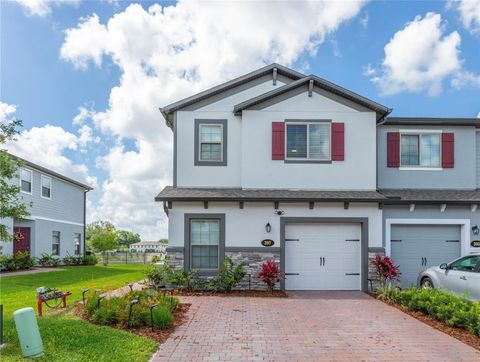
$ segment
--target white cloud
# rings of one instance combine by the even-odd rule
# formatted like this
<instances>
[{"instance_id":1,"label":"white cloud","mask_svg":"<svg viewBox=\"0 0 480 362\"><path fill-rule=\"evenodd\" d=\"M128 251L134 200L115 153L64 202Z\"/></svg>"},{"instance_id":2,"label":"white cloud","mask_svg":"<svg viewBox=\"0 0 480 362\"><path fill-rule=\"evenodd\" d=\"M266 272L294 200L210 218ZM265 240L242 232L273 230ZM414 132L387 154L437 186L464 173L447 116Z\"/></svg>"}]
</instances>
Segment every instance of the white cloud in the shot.
<instances>
[{"instance_id":1,"label":"white cloud","mask_svg":"<svg viewBox=\"0 0 480 362\"><path fill-rule=\"evenodd\" d=\"M368 27L369 20L369 16L368 12L365 12L364 16L360 19L360 22L363 28L367 29Z\"/></svg>"},{"instance_id":2,"label":"white cloud","mask_svg":"<svg viewBox=\"0 0 480 362\"><path fill-rule=\"evenodd\" d=\"M342 24L358 14L362 6L362 1L338 2L233 2L180 2L172 6L152 5L147 11L137 4L131 5L102 24L96 14L80 20L77 27L66 30L66 36L60 52L62 58L72 63L75 67L85 69L91 64L100 67L105 59L113 61L122 72L118 86L111 89L108 108L92 114L81 110L76 122L91 118L96 128L117 138L117 145L98 164L108 172L109 178L102 186L102 196L93 218L108 218L121 227L132 227L146 238L158 238L166 235L166 226L161 205L154 203L153 198L165 185L171 183L172 153L172 134L158 111L159 107L274 61L289 65L301 61L304 54L315 54L320 44ZM123 145L122 140L127 138L133 139L136 149L132 151Z\"/></svg>"},{"instance_id":3,"label":"white cloud","mask_svg":"<svg viewBox=\"0 0 480 362\"><path fill-rule=\"evenodd\" d=\"M16 110L16 105L8 104L0 101L0 122L1 122L9 120L11 114L12 115Z\"/></svg>"},{"instance_id":4,"label":"white cloud","mask_svg":"<svg viewBox=\"0 0 480 362\"><path fill-rule=\"evenodd\" d=\"M469 0L453 1L449 0L447 7L456 9L458 12L461 20L464 27L472 33L480 34L480 0Z\"/></svg>"},{"instance_id":5,"label":"white cloud","mask_svg":"<svg viewBox=\"0 0 480 362\"><path fill-rule=\"evenodd\" d=\"M362 74L365 76L371 76L375 74L376 73L376 69L372 67L372 66L370 63L366 66L362 67Z\"/></svg>"},{"instance_id":6,"label":"white cloud","mask_svg":"<svg viewBox=\"0 0 480 362\"><path fill-rule=\"evenodd\" d=\"M473 86L480 87L480 75L470 72L466 71L462 71L457 74L453 80L452 78L452 86L458 89L459 89L465 86Z\"/></svg>"},{"instance_id":7,"label":"white cloud","mask_svg":"<svg viewBox=\"0 0 480 362\"><path fill-rule=\"evenodd\" d=\"M442 84L446 78L459 76L462 68L462 63L459 55L461 39L459 34L455 31L447 35L440 14L432 13L427 13L425 17L417 16L413 21L406 24L405 28L397 32L385 47L385 57L382 64L381 75L371 78L380 88L382 93L387 95L402 92L415 92L426 91L432 96L442 91Z\"/></svg>"},{"instance_id":8,"label":"white cloud","mask_svg":"<svg viewBox=\"0 0 480 362\"><path fill-rule=\"evenodd\" d=\"M80 3L80 0L14 0L24 8L29 16L45 16L50 14L52 10L52 5L58 5L66 4L76 6Z\"/></svg>"}]
</instances>

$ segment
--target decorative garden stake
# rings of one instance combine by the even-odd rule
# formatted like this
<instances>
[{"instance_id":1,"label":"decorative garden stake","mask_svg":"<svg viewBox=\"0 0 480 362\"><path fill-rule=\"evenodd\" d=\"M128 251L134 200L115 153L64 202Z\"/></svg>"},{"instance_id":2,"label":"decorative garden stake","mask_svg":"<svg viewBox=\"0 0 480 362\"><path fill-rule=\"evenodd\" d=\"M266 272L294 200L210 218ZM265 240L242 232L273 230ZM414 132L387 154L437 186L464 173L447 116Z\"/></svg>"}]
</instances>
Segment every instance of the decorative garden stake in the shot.
<instances>
[{"instance_id":1,"label":"decorative garden stake","mask_svg":"<svg viewBox=\"0 0 480 362\"><path fill-rule=\"evenodd\" d=\"M89 288L85 288L82 293L82 298L83 304L85 307L85 293L89 291Z\"/></svg>"},{"instance_id":2,"label":"decorative garden stake","mask_svg":"<svg viewBox=\"0 0 480 362\"><path fill-rule=\"evenodd\" d=\"M154 304L150 306L150 310L151 322L151 327L152 331L154 330L153 315L153 309L157 307L158 305L159 304Z\"/></svg>"},{"instance_id":3,"label":"decorative garden stake","mask_svg":"<svg viewBox=\"0 0 480 362\"><path fill-rule=\"evenodd\" d=\"M134 299L130 301L130 307L129 311L128 324L130 324L131 314L133 305L138 304L138 299Z\"/></svg>"},{"instance_id":4,"label":"decorative garden stake","mask_svg":"<svg viewBox=\"0 0 480 362\"><path fill-rule=\"evenodd\" d=\"M100 303L103 298L105 298L105 295L99 295L97 302L97 310L100 306Z\"/></svg>"}]
</instances>

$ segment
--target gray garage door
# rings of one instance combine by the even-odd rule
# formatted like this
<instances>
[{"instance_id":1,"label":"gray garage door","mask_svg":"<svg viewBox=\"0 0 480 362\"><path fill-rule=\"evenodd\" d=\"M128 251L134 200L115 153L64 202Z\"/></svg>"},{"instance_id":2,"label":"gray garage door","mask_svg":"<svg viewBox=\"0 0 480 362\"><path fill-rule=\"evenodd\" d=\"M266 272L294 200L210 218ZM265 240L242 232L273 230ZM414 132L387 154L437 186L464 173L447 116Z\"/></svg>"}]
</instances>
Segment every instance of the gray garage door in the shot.
<instances>
[{"instance_id":1,"label":"gray garage door","mask_svg":"<svg viewBox=\"0 0 480 362\"><path fill-rule=\"evenodd\" d=\"M393 261L396 265L400 265L401 279L401 288L407 288L417 282L418 274L426 268L450 261L460 256L460 226L442 225L392 225L391 234L391 254Z\"/></svg>"}]
</instances>

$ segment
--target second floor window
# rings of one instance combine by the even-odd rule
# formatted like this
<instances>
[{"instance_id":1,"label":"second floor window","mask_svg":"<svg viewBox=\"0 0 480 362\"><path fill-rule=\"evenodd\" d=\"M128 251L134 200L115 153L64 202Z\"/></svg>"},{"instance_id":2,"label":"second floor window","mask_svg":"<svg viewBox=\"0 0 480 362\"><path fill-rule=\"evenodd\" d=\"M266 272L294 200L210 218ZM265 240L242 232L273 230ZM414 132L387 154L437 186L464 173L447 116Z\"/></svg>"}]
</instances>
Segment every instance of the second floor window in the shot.
<instances>
[{"instance_id":1,"label":"second floor window","mask_svg":"<svg viewBox=\"0 0 480 362\"><path fill-rule=\"evenodd\" d=\"M51 178L43 175L41 177L41 194L42 198L45 198L50 199L51 197L51 189L52 183Z\"/></svg>"},{"instance_id":2,"label":"second floor window","mask_svg":"<svg viewBox=\"0 0 480 362\"><path fill-rule=\"evenodd\" d=\"M223 139L223 126L220 124L200 124L200 161L216 161L221 162L223 158L222 152L223 146L222 147Z\"/></svg>"},{"instance_id":3,"label":"second floor window","mask_svg":"<svg viewBox=\"0 0 480 362\"><path fill-rule=\"evenodd\" d=\"M401 134L401 166L423 167L432 168L440 167L441 153L440 138L441 134L430 134Z\"/></svg>"},{"instance_id":4,"label":"second floor window","mask_svg":"<svg viewBox=\"0 0 480 362\"><path fill-rule=\"evenodd\" d=\"M286 128L286 141L287 159L329 161L331 158L331 124L317 122L313 123L302 123L296 122L294 123L287 123Z\"/></svg>"},{"instance_id":5,"label":"second floor window","mask_svg":"<svg viewBox=\"0 0 480 362\"><path fill-rule=\"evenodd\" d=\"M20 187L22 192L28 193L32 193L32 171L27 169L22 168L20 172Z\"/></svg>"},{"instance_id":6,"label":"second floor window","mask_svg":"<svg viewBox=\"0 0 480 362\"><path fill-rule=\"evenodd\" d=\"M60 256L60 232L58 231L52 231L52 255Z\"/></svg>"}]
</instances>

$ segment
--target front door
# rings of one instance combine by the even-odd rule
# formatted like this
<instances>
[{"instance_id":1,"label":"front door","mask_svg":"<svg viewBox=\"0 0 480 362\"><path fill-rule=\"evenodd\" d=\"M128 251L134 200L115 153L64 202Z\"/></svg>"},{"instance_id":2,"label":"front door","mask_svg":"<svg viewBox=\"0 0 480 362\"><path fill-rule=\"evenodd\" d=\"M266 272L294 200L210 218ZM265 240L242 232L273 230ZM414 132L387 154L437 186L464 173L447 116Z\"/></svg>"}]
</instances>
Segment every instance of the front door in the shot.
<instances>
[{"instance_id":1,"label":"front door","mask_svg":"<svg viewBox=\"0 0 480 362\"><path fill-rule=\"evenodd\" d=\"M19 252L29 252L30 254L30 228L28 227L14 227L14 232L13 253L15 254Z\"/></svg>"}]
</instances>

